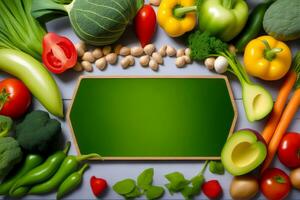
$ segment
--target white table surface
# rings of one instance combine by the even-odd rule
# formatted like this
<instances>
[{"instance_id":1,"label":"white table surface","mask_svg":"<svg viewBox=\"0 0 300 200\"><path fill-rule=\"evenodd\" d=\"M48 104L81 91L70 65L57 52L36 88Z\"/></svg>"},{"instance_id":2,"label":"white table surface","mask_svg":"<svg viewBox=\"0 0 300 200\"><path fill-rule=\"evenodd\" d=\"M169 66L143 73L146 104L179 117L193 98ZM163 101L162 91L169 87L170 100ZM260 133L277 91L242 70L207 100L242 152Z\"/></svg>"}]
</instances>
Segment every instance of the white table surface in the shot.
<instances>
[{"instance_id":1,"label":"white table surface","mask_svg":"<svg viewBox=\"0 0 300 200\"><path fill-rule=\"evenodd\" d=\"M154 185L163 185L168 182L164 177L165 174L176 171L182 172L188 179L197 174L202 167L203 162L197 161L148 161L129 162L123 161L105 161L103 162L91 162L90 169L86 171L82 186L65 199L97 199L91 192L89 181L91 176L101 177L107 180L110 186L119 181L125 178L131 178L135 179L145 168L154 168L155 172L154 177ZM94 67L94 73L80 73L71 71L55 77L63 96L65 110L67 110L77 81L80 75L169 75L215 75L209 71L202 65L198 63L194 63L182 69L175 68L175 58L164 58L164 66L160 67L159 72L153 72L150 68L141 68L138 62L135 66L123 71L119 64L115 66L110 66L103 72ZM229 77L236 102L239 115L236 130L243 128L252 128L261 131L266 121L252 123L248 122L245 115L241 99L241 90L239 82L233 76L229 75ZM63 18L47 24L48 30L68 37L76 44L79 40L73 32L69 23L68 18ZM205 174L206 180L217 179L220 183L223 189L223 194L222 199L230 199L229 188L232 177L230 174L220 175L213 175L207 169ZM171 45L177 48L184 47L184 44L178 40L170 38L158 27L153 43L158 47L167 44ZM134 35L132 26L129 26L126 32L120 41L120 44L131 46L139 45ZM278 89L282 81L272 82L265 82L253 79L256 82L258 82L267 88L271 93L274 99L276 98ZM291 131L296 131L300 132L300 111L297 115L289 129ZM122 199L122 197L116 194L110 187L106 193L100 199ZM71 140L70 130L66 122L63 119L62 123L63 133L66 140ZM28 196L24 199L55 199L55 193L43 196ZM165 194L162 199L182 199L181 193L171 196L166 189ZM293 190L288 199L300 199L300 192ZM294 52L300 49L300 40L291 43ZM288 172L289 170L282 166L280 162L276 159L273 165L282 169ZM44 109L36 100L33 104L34 109ZM259 0L248 1L251 6L255 5ZM202 194L194 199L208 199ZM76 154L73 144L70 151L71 154ZM260 193L256 198L259 199L265 199ZM7 75L1 75L2 78ZM144 199L144 196L139 199Z\"/></svg>"}]
</instances>

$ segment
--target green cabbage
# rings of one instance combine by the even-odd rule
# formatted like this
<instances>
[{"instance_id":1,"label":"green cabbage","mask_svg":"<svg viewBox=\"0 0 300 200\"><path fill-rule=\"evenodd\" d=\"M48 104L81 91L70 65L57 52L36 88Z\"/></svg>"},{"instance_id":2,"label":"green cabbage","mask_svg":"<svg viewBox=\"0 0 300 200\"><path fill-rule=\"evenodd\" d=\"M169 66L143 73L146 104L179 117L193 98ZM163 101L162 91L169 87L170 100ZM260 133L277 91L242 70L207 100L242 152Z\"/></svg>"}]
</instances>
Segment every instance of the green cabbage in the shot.
<instances>
[{"instance_id":1,"label":"green cabbage","mask_svg":"<svg viewBox=\"0 0 300 200\"><path fill-rule=\"evenodd\" d=\"M264 18L263 25L266 32L270 35L278 39L283 41L294 40L300 38L300 0L277 0L272 4L266 12Z\"/></svg>"},{"instance_id":2,"label":"green cabbage","mask_svg":"<svg viewBox=\"0 0 300 200\"><path fill-rule=\"evenodd\" d=\"M136 14L138 9L141 5L140 1L134 0L74 0L69 4L65 5L63 0L33 0L32 11L32 15L37 19L43 22L45 22L61 16L68 15L76 35L85 42L92 45L99 45L99 46L111 44L118 40L124 32L128 24L132 21Z\"/></svg>"}]
</instances>

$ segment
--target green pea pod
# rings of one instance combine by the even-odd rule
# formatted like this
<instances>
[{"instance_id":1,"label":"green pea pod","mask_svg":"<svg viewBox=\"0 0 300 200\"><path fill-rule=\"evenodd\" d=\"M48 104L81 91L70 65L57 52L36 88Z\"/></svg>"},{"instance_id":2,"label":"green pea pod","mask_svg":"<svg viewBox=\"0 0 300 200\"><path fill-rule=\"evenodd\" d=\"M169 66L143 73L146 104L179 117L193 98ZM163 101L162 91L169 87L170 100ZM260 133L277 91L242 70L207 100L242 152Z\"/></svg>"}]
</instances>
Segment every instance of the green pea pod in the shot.
<instances>
[{"instance_id":1,"label":"green pea pod","mask_svg":"<svg viewBox=\"0 0 300 200\"><path fill-rule=\"evenodd\" d=\"M29 186L41 183L47 180L53 176L59 168L64 159L65 159L70 147L70 142L68 142L64 150L63 151L59 151L50 156L43 164L33 169L26 174L15 183L9 192L11 196L12 195L13 195L16 189L21 188L19 187Z\"/></svg>"},{"instance_id":2,"label":"green pea pod","mask_svg":"<svg viewBox=\"0 0 300 200\"><path fill-rule=\"evenodd\" d=\"M64 196L68 194L74 190L81 184L82 180L83 174L85 171L89 166L90 165L86 164L78 171L73 173L65 179L59 187L58 190L56 199L60 199Z\"/></svg>"},{"instance_id":3,"label":"green pea pod","mask_svg":"<svg viewBox=\"0 0 300 200\"><path fill-rule=\"evenodd\" d=\"M28 194L34 194L34 195L38 194L42 194L49 193L53 191L58 188L61 183L71 174L77 170L79 165L80 165L80 162L89 158L99 158L101 157L97 154L87 154L89 155L75 156L70 156L66 157L58 170L52 178L45 182L34 186L31 188Z\"/></svg>"},{"instance_id":4,"label":"green pea pod","mask_svg":"<svg viewBox=\"0 0 300 200\"><path fill-rule=\"evenodd\" d=\"M252 39L256 38L263 29L263 19L266 11L272 3L274 1L269 1L257 5L251 13L248 20L246 25L242 32L240 33L235 41L236 41L235 46L237 48L238 52L243 52L245 47Z\"/></svg>"},{"instance_id":5,"label":"green pea pod","mask_svg":"<svg viewBox=\"0 0 300 200\"><path fill-rule=\"evenodd\" d=\"M16 173L12 176L8 177L5 179L3 181L0 185L0 195L8 195L10 189L18 179L19 179L31 170L36 167L42 163L43 159L40 155L39 155L32 154L28 155L23 163L22 167L19 169L17 173Z\"/></svg>"},{"instance_id":6,"label":"green pea pod","mask_svg":"<svg viewBox=\"0 0 300 200\"><path fill-rule=\"evenodd\" d=\"M0 137L4 137L8 136L8 134L12 127L13 122L11 118L6 116L0 115Z\"/></svg>"}]
</instances>

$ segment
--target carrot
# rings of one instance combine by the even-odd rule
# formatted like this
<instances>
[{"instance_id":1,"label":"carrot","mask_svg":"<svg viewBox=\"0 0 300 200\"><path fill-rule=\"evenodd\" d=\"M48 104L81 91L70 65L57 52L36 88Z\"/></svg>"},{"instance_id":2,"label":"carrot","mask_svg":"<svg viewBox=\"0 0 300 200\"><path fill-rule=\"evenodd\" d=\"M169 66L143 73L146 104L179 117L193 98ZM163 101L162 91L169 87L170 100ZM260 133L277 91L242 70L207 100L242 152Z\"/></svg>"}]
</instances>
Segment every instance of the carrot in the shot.
<instances>
[{"instance_id":1,"label":"carrot","mask_svg":"<svg viewBox=\"0 0 300 200\"><path fill-rule=\"evenodd\" d=\"M265 141L268 145L275 131L283 111L289 95L297 79L297 73L293 70L291 70L285 80L285 81L280 89L275 103L271 114L263 131L262 130L262 135L265 140Z\"/></svg>"},{"instance_id":2,"label":"carrot","mask_svg":"<svg viewBox=\"0 0 300 200\"><path fill-rule=\"evenodd\" d=\"M298 88L297 88L288 104L285 109L282 115L277 127L271 140L268 146L268 153L266 158L262 166L261 171L262 172L268 168L272 161L276 153L278 147L281 141L281 140L289 126L293 119L293 118L298 110L300 103L300 87Z\"/></svg>"}]
</instances>

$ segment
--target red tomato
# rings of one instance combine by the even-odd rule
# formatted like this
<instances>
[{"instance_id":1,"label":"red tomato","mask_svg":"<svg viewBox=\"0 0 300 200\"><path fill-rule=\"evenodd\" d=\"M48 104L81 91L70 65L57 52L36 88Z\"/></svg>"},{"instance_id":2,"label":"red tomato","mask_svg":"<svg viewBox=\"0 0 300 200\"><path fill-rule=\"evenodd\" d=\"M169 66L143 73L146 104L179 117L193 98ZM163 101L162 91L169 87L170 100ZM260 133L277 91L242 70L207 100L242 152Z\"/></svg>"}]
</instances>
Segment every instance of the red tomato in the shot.
<instances>
[{"instance_id":1,"label":"red tomato","mask_svg":"<svg viewBox=\"0 0 300 200\"><path fill-rule=\"evenodd\" d=\"M7 78L9 79L2 80L0 83L0 109L1 107L0 114L3 115L8 116L13 118L17 118L22 116L26 112L29 107L31 103L31 95L29 91L22 81L12 78Z\"/></svg>"},{"instance_id":2,"label":"red tomato","mask_svg":"<svg viewBox=\"0 0 300 200\"><path fill-rule=\"evenodd\" d=\"M138 12L135 17L134 22L135 28L135 32L142 46L143 47L150 43L152 38L153 38L156 28L156 14L154 10L151 5L144 5Z\"/></svg>"},{"instance_id":3,"label":"red tomato","mask_svg":"<svg viewBox=\"0 0 300 200\"><path fill-rule=\"evenodd\" d=\"M269 200L281 200L287 197L291 189L291 183L289 179L289 177L285 172L280 169L276 168L270 168L266 170L265 170L262 176L260 184L261 190L265 197Z\"/></svg>"},{"instance_id":4,"label":"red tomato","mask_svg":"<svg viewBox=\"0 0 300 200\"><path fill-rule=\"evenodd\" d=\"M73 44L68 38L60 36L54 33L49 33L44 36L43 41L43 51L42 56L43 62L48 69L52 72L56 74L58 74L62 73L68 69L73 67L76 65L77 59L77 52L74 45Z\"/></svg>"},{"instance_id":5,"label":"red tomato","mask_svg":"<svg viewBox=\"0 0 300 200\"><path fill-rule=\"evenodd\" d=\"M212 181L205 182L202 186L202 190L205 195L209 198L211 199L215 199L219 197L222 193L222 188L218 181L216 180L210 180Z\"/></svg>"},{"instance_id":6,"label":"red tomato","mask_svg":"<svg viewBox=\"0 0 300 200\"><path fill-rule=\"evenodd\" d=\"M300 167L300 134L296 133L287 133L283 138L281 141L278 151L278 157L282 164L283 164L286 166L291 168L295 168Z\"/></svg>"},{"instance_id":7,"label":"red tomato","mask_svg":"<svg viewBox=\"0 0 300 200\"><path fill-rule=\"evenodd\" d=\"M98 178L94 176L92 176L90 180L90 184L93 194L97 197L98 197L107 189L108 185L106 181L107 180L101 179L103 178Z\"/></svg>"}]
</instances>

